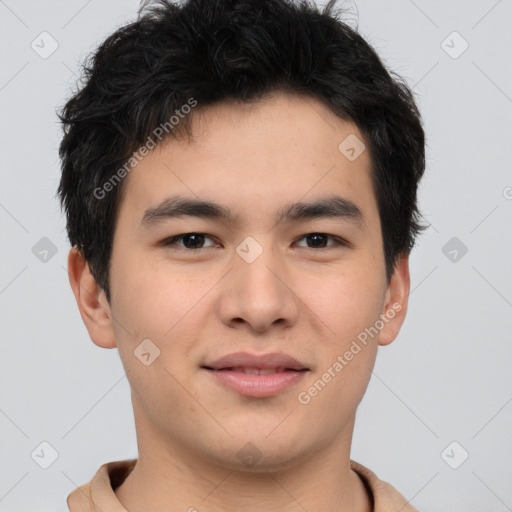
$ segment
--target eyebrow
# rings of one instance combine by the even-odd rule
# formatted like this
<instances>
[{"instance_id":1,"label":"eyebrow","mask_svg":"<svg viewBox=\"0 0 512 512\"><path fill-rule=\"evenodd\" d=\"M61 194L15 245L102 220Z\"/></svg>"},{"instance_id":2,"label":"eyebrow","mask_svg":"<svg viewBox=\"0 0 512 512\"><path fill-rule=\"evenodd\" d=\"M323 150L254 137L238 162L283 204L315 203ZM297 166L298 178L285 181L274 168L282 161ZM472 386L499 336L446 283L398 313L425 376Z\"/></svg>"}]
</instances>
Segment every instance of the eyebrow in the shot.
<instances>
[{"instance_id":1,"label":"eyebrow","mask_svg":"<svg viewBox=\"0 0 512 512\"><path fill-rule=\"evenodd\" d=\"M228 207L211 201L199 200L178 195L164 199L158 206L147 209L144 213L141 222L141 226L147 228L173 218L178 218L186 216L200 218L221 220L233 224L239 222L239 216L235 215ZM346 220L362 227L365 222L365 218L361 209L352 201L337 195L332 195L309 202L298 202L286 205L277 211L275 223L279 224L324 218L334 218Z\"/></svg>"}]
</instances>

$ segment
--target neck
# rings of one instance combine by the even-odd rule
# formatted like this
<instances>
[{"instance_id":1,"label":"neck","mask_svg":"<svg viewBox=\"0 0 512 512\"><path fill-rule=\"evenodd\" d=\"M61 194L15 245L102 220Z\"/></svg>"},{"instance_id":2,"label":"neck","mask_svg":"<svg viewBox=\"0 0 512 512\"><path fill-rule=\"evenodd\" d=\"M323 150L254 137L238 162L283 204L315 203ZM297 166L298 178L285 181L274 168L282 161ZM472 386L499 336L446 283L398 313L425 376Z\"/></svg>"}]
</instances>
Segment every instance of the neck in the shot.
<instances>
[{"instance_id":1,"label":"neck","mask_svg":"<svg viewBox=\"0 0 512 512\"><path fill-rule=\"evenodd\" d=\"M347 434L341 434L339 439L324 448L277 465L258 465L252 468L231 467L221 461L208 459L201 454L193 453L181 447L179 442L172 443L155 429L149 433L138 423L137 432L140 456L135 467L115 493L122 505L130 512L149 510L153 512L168 512L173 509L191 512L260 512L271 510L279 510L285 512L321 511L332 512L372 512L371 499L358 475L350 469L350 449L353 421ZM144 431L146 435L138 435Z\"/></svg>"}]
</instances>

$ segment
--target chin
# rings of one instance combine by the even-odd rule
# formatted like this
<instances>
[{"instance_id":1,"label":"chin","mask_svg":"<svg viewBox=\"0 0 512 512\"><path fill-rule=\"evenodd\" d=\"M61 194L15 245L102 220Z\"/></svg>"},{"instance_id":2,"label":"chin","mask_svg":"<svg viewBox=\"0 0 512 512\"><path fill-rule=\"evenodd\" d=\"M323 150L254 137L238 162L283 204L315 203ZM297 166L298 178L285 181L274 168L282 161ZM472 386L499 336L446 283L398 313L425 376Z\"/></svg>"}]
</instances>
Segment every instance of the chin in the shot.
<instances>
[{"instance_id":1,"label":"chin","mask_svg":"<svg viewBox=\"0 0 512 512\"><path fill-rule=\"evenodd\" d=\"M268 438L264 437L275 427L275 422L273 427L263 431L254 429L248 429L219 445L213 453L210 446L208 457L216 464L232 471L254 473L262 473L286 471L304 462L307 453L315 451L313 446L308 450L304 444L305 440L303 436L300 437L300 444L295 436L290 436L289 431L283 430L281 439L273 432Z\"/></svg>"},{"instance_id":2,"label":"chin","mask_svg":"<svg viewBox=\"0 0 512 512\"><path fill-rule=\"evenodd\" d=\"M222 461L218 460L217 463L230 470L244 473L263 474L286 471L291 469L303 462L303 457L297 452L278 450L273 451L267 448L263 450L258 449L257 447L245 445L234 456L227 459L224 454Z\"/></svg>"}]
</instances>

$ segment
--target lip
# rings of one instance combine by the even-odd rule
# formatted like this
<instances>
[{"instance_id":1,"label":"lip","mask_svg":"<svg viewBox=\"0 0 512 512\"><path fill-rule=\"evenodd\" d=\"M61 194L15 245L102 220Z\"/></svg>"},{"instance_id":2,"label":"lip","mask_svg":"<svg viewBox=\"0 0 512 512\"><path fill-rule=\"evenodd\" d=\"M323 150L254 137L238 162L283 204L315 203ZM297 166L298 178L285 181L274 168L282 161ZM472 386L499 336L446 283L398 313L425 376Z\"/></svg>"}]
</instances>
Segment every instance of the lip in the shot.
<instances>
[{"instance_id":1,"label":"lip","mask_svg":"<svg viewBox=\"0 0 512 512\"><path fill-rule=\"evenodd\" d=\"M283 368L291 370L310 370L306 366L294 358L285 354L276 352L259 355L253 354L246 352L238 352L227 355L207 364L202 366L215 370L221 370L236 367L246 367L267 369L278 368Z\"/></svg>"},{"instance_id":2,"label":"lip","mask_svg":"<svg viewBox=\"0 0 512 512\"><path fill-rule=\"evenodd\" d=\"M309 369L293 357L280 353L271 353L260 355L256 355L245 352L238 352L226 356L202 366L219 384L234 391L240 395L257 398L269 397L277 395L300 381ZM266 369L275 369L277 373L265 374L245 374L240 367Z\"/></svg>"}]
</instances>

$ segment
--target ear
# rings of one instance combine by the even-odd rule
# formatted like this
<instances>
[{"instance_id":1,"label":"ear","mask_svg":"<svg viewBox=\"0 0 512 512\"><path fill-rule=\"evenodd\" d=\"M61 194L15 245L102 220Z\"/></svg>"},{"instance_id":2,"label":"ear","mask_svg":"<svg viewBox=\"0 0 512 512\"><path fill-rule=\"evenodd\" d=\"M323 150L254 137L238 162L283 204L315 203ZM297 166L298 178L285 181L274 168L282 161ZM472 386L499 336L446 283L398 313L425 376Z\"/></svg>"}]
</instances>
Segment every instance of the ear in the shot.
<instances>
[{"instance_id":1,"label":"ear","mask_svg":"<svg viewBox=\"0 0 512 512\"><path fill-rule=\"evenodd\" d=\"M379 334L379 345L384 346L388 345L396 338L405 319L408 304L408 300L410 289L409 256L407 253L398 257L394 270L387 289L386 294L384 309L381 315L384 321L384 325Z\"/></svg>"},{"instance_id":2,"label":"ear","mask_svg":"<svg viewBox=\"0 0 512 512\"><path fill-rule=\"evenodd\" d=\"M73 247L70 251L68 257L68 275L71 287L73 292L83 321L93 342L97 345L104 348L116 348L116 343L112 326L112 318L111 311L104 292L98 285L91 272L88 264L77 247Z\"/></svg>"}]
</instances>

